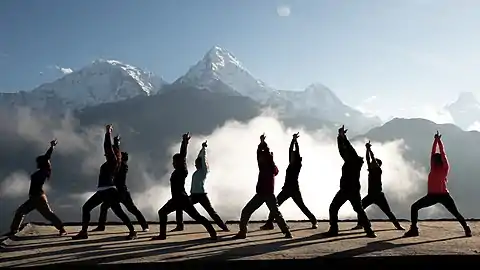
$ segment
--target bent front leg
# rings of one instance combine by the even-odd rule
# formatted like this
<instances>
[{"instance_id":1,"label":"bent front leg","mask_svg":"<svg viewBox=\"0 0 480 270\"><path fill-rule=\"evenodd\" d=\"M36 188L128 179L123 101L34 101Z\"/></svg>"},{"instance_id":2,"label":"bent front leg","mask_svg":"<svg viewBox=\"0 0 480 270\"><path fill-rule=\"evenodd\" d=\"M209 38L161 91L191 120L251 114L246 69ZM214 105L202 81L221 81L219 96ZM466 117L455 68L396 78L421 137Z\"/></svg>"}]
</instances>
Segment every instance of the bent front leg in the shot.
<instances>
[{"instance_id":1,"label":"bent front leg","mask_svg":"<svg viewBox=\"0 0 480 270\"><path fill-rule=\"evenodd\" d=\"M260 195L256 194L245 206L242 210L241 215L239 227L241 233L247 233L248 229L247 230L249 220L251 216L264 202L263 198Z\"/></svg>"}]
</instances>

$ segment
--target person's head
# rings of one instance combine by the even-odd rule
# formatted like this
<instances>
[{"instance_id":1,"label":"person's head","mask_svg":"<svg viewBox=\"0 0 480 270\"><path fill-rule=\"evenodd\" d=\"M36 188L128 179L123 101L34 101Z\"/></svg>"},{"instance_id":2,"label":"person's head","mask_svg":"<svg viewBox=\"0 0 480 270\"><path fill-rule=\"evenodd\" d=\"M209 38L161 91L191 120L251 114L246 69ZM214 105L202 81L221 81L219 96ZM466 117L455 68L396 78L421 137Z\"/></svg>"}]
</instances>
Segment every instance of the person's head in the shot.
<instances>
[{"instance_id":1,"label":"person's head","mask_svg":"<svg viewBox=\"0 0 480 270\"><path fill-rule=\"evenodd\" d=\"M443 162L442 157L440 153L436 153L432 155L432 163L437 166L442 166L443 164Z\"/></svg>"},{"instance_id":2,"label":"person's head","mask_svg":"<svg viewBox=\"0 0 480 270\"><path fill-rule=\"evenodd\" d=\"M290 162L291 164L296 163L300 163L302 161L302 157L300 156L299 151L293 151L293 156L292 154Z\"/></svg>"},{"instance_id":3,"label":"person's head","mask_svg":"<svg viewBox=\"0 0 480 270\"><path fill-rule=\"evenodd\" d=\"M354 162L360 166L363 166L364 160L364 158L360 156L356 156L358 157L354 158Z\"/></svg>"},{"instance_id":4,"label":"person's head","mask_svg":"<svg viewBox=\"0 0 480 270\"><path fill-rule=\"evenodd\" d=\"M203 165L202 163L202 159L201 157L197 157L195 160L195 165L196 169L200 169L198 170L202 169Z\"/></svg>"},{"instance_id":5,"label":"person's head","mask_svg":"<svg viewBox=\"0 0 480 270\"><path fill-rule=\"evenodd\" d=\"M376 160L376 162L380 168L382 165L382 161L378 158L374 159Z\"/></svg>"},{"instance_id":6,"label":"person's head","mask_svg":"<svg viewBox=\"0 0 480 270\"><path fill-rule=\"evenodd\" d=\"M129 157L127 152L121 152L121 160L123 163L127 163L128 161L128 159Z\"/></svg>"},{"instance_id":7,"label":"person's head","mask_svg":"<svg viewBox=\"0 0 480 270\"><path fill-rule=\"evenodd\" d=\"M176 169L180 169L186 167L185 161L183 157L180 153L177 153L173 155L172 160L172 164L175 170Z\"/></svg>"},{"instance_id":8,"label":"person's head","mask_svg":"<svg viewBox=\"0 0 480 270\"><path fill-rule=\"evenodd\" d=\"M43 155L36 157L36 165L38 169L51 169L51 164L49 159Z\"/></svg>"}]
</instances>

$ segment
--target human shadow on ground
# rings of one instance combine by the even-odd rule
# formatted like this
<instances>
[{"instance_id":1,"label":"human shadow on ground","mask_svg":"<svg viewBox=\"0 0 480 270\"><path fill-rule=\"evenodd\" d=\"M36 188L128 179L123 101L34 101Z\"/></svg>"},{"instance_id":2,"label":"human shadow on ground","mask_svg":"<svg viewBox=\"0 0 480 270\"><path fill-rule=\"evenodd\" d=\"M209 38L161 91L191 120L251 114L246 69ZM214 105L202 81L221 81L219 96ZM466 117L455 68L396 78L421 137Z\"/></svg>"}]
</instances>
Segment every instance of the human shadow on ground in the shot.
<instances>
[{"instance_id":1,"label":"human shadow on ground","mask_svg":"<svg viewBox=\"0 0 480 270\"><path fill-rule=\"evenodd\" d=\"M108 263L131 259L146 257L146 256L159 255L173 253L181 251L186 248L199 245L222 242L224 239L220 236L217 241L213 241L207 238L189 240L180 242L150 241L150 244L144 245L130 245L121 247L115 246L110 246L110 248L103 249L92 249L92 246L84 246L72 249L60 250L27 256L21 257L16 257L11 259L20 262L11 266L18 266L29 265L33 263L48 262L48 264L59 264L59 265L73 261L80 264L91 264ZM38 258L27 262L21 262L27 258L25 257L32 259L32 256ZM41 258L48 256L60 256L56 258Z\"/></svg>"},{"instance_id":2,"label":"human shadow on ground","mask_svg":"<svg viewBox=\"0 0 480 270\"><path fill-rule=\"evenodd\" d=\"M114 242L114 244L118 244L118 242L125 241L127 234L124 233L124 235L118 235L106 237L97 238L95 234L90 234L90 238L85 240L72 240L71 237L75 234L64 236L59 236L55 235L45 239L46 241L38 243L22 243L21 244L22 240L26 240L22 237L20 239L20 244L16 243L12 245L6 245L4 249L5 252L20 252L30 250L36 248L53 248L65 246L69 246L82 245L87 243L89 244L93 244L108 245L108 243ZM137 239L141 239L146 237L146 235L139 234Z\"/></svg>"},{"instance_id":3,"label":"human shadow on ground","mask_svg":"<svg viewBox=\"0 0 480 270\"><path fill-rule=\"evenodd\" d=\"M306 237L293 239L289 239L273 242L269 238L268 243L257 243L263 240L257 241L253 240L254 245L245 245L246 241L248 243L250 239L242 240L234 240L230 238L224 238L223 241L227 242L223 245L218 245L218 242L214 245L207 247L201 247L193 248L183 247L183 249L188 249L189 254L182 254L175 257L169 256L168 260L182 259L187 260L198 259L199 256L204 256L211 257L208 259L219 260L232 259L269 253L275 251L289 249L293 247L285 245L288 244L306 242L314 240L318 240L326 238L320 233ZM116 255L100 259L83 260L82 263L96 264L99 263L109 263L116 262L120 260L133 259L158 255L159 251L154 250L146 252L140 252L136 254L127 254L127 257L120 255ZM365 237L362 232L350 232L341 234L339 237L326 239L325 243L360 238ZM218 253L218 251L210 251L202 252L202 250L217 248L223 246L237 246L238 244L243 246L229 248L228 250ZM165 250L173 254L176 251L170 250ZM311 242L309 243L305 243L305 245L316 244ZM164 250L160 251L163 253Z\"/></svg>"},{"instance_id":4,"label":"human shadow on ground","mask_svg":"<svg viewBox=\"0 0 480 270\"><path fill-rule=\"evenodd\" d=\"M441 242L458 239L465 238L465 236L458 236L454 237L451 237L424 241L411 243L392 243L391 241L402 239L406 238L400 237L385 240L381 240L367 243L366 246L364 246L352 249L341 251L336 252L328 255L323 256L324 258L337 257L353 257L362 255L374 252L378 252L387 250L391 249L418 245L439 242Z\"/></svg>"},{"instance_id":5,"label":"human shadow on ground","mask_svg":"<svg viewBox=\"0 0 480 270\"><path fill-rule=\"evenodd\" d=\"M348 240L365 237L363 231L351 231L341 234L337 237L327 239L320 233L306 237L270 242L272 239L258 241L258 242L269 241L269 243L259 243L255 245L245 245L248 240L231 240L231 237L224 237L220 236L218 240L213 242L208 239L196 239L178 242L168 242L156 241L158 245L148 242L150 237L146 236L134 241L137 245L133 244L129 245L130 241L123 241L113 242L124 237L119 236L88 240L78 241L79 247L67 248L76 244L77 241L65 241L61 244L66 247L65 249L32 254L28 254L9 258L0 258L0 263L7 262L20 262L17 266L22 265L27 265L32 263L32 258L36 258L35 262L46 261L50 264L57 263L64 263L68 261L77 261L80 263L94 264L101 263L110 263L114 262L173 253L187 249L191 255L205 254L210 259L233 259L248 256L253 256L276 251L312 244ZM208 252L201 253L202 250L217 248L223 246L235 246L242 245L219 253L217 250L215 254ZM16 251L24 251L30 248L26 245L23 250L16 249ZM59 256L61 257L47 259L49 256ZM145 244L138 244L138 240L147 243ZM51 244L51 247L58 247L58 244ZM31 262L22 262L24 260L28 260ZM208 246L203 246L206 242ZM172 259L169 255L168 260ZM182 255L187 257L188 261L188 255Z\"/></svg>"}]
</instances>

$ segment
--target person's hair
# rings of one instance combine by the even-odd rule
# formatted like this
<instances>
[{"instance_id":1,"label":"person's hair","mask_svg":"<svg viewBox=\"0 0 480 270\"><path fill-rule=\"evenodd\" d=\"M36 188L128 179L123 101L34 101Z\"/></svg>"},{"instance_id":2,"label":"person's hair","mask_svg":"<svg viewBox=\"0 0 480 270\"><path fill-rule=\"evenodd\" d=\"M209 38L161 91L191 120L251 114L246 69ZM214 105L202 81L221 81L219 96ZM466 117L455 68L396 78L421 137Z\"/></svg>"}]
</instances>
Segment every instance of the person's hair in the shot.
<instances>
[{"instance_id":1,"label":"person's hair","mask_svg":"<svg viewBox=\"0 0 480 270\"><path fill-rule=\"evenodd\" d=\"M201 157L197 157L195 160L195 165L198 167L202 167L203 166L202 162L202 158Z\"/></svg>"},{"instance_id":2,"label":"person's hair","mask_svg":"<svg viewBox=\"0 0 480 270\"><path fill-rule=\"evenodd\" d=\"M376 162L380 168L382 165L382 160L378 158L374 159L376 160Z\"/></svg>"},{"instance_id":3,"label":"person's hair","mask_svg":"<svg viewBox=\"0 0 480 270\"><path fill-rule=\"evenodd\" d=\"M179 153L177 153L172 156L174 157L172 157L174 162L179 165L184 164L182 165L186 166L186 164L185 160L181 154Z\"/></svg>"},{"instance_id":4,"label":"person's hair","mask_svg":"<svg viewBox=\"0 0 480 270\"><path fill-rule=\"evenodd\" d=\"M300 155L299 151L293 151L293 156L296 162L300 162L302 161L302 157Z\"/></svg>"},{"instance_id":5,"label":"person's hair","mask_svg":"<svg viewBox=\"0 0 480 270\"><path fill-rule=\"evenodd\" d=\"M440 153L436 153L434 154L433 154L431 158L433 163L434 164L438 166L442 166L443 164L443 162L442 157Z\"/></svg>"},{"instance_id":6,"label":"person's hair","mask_svg":"<svg viewBox=\"0 0 480 270\"><path fill-rule=\"evenodd\" d=\"M37 165L38 168L42 168L46 166L47 166L48 159L43 155L36 157L36 161Z\"/></svg>"},{"instance_id":7,"label":"person's hair","mask_svg":"<svg viewBox=\"0 0 480 270\"><path fill-rule=\"evenodd\" d=\"M127 162L129 157L127 152L121 152L121 159L123 162Z\"/></svg>"}]
</instances>

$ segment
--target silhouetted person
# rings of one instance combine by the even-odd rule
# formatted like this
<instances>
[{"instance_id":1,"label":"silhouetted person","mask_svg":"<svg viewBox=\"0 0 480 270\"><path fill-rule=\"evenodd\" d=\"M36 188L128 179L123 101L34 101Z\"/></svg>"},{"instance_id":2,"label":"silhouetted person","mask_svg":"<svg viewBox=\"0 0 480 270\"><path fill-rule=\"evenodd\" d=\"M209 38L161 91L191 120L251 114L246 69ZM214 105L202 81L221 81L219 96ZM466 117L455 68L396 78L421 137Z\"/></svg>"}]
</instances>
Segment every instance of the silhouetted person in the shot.
<instances>
[{"instance_id":1,"label":"silhouetted person","mask_svg":"<svg viewBox=\"0 0 480 270\"><path fill-rule=\"evenodd\" d=\"M371 228L371 225L365 212L362 207L360 189L360 173L364 162L362 157L358 156L358 155L346 136L347 129L346 131L343 125L339 130L337 141L339 152L344 162L342 169L342 175L340 181L340 189L333 199L329 209L330 223L330 228L328 232L324 233L325 236L338 236L338 210L349 200L354 210L357 214L360 223L364 229L368 237L377 237Z\"/></svg>"},{"instance_id":2,"label":"silhouetted person","mask_svg":"<svg viewBox=\"0 0 480 270\"><path fill-rule=\"evenodd\" d=\"M66 235L67 233L60 219L54 214L49 205L46 194L43 189L44 184L51 177L51 165L50 161L54 148L57 144L56 140L50 141L50 146L46 153L36 158L36 164L37 170L31 175L30 180L31 178L29 193L29 199L16 210L14 218L10 227L10 231L9 235L13 235L17 233L20 226L25 216L33 210L37 210L43 217L51 222L59 231L60 236Z\"/></svg>"},{"instance_id":3,"label":"silhouetted person","mask_svg":"<svg viewBox=\"0 0 480 270\"><path fill-rule=\"evenodd\" d=\"M271 214L278 224L282 232L285 234L285 238L292 238L290 231L280 211L279 210L276 198L274 194L274 178L278 173L278 169L273 160L273 155L265 141L265 135L261 135L260 138L261 141L257 149L257 161L259 169L258 181L256 188L256 193L254 196L246 205L242 210L240 220L239 231L233 239L245 239L248 231L247 226L251 215L260 207L265 203L269 209Z\"/></svg>"},{"instance_id":4,"label":"silhouetted person","mask_svg":"<svg viewBox=\"0 0 480 270\"><path fill-rule=\"evenodd\" d=\"M392 212L386 199L385 195L382 190L382 179L381 181L382 173L382 161L374 156L371 146L370 141L366 145L366 156L369 174L368 175L368 194L362 200L362 206L364 210L372 204L375 204L383 211L398 230L404 230L404 229L397 220L395 216ZM362 227L359 221L356 226L352 229L361 229Z\"/></svg>"},{"instance_id":5,"label":"silhouetted person","mask_svg":"<svg viewBox=\"0 0 480 270\"><path fill-rule=\"evenodd\" d=\"M121 152L121 161L119 169L114 179L115 186L119 193L120 197L120 202L125 206L127 210L135 216L140 224L144 232L148 231L149 229L148 223L141 212L136 206L127 187L126 182L127 175L128 171L128 152ZM98 227L91 231L104 231L107 218L108 210L111 206L105 202L101 204ZM113 144L114 151L120 151L120 137L115 135L114 140L114 146Z\"/></svg>"},{"instance_id":6,"label":"silhouetted person","mask_svg":"<svg viewBox=\"0 0 480 270\"><path fill-rule=\"evenodd\" d=\"M129 218L122 209L120 205L120 196L118 190L115 188L114 179L119 170L121 158L121 152L113 150L111 139L112 126L107 124L103 148L104 146L104 153L107 161L101 165L98 181L98 187L96 193L86 201L82 208L82 229L77 235L72 237L73 240L84 239L88 239L88 228L90 220L90 212L96 207L105 202L130 230L127 240L136 239L137 234Z\"/></svg>"},{"instance_id":7,"label":"silhouetted person","mask_svg":"<svg viewBox=\"0 0 480 270\"><path fill-rule=\"evenodd\" d=\"M317 219L305 205L300 191L298 180L299 175L302 165L302 158L300 154L298 142L299 133L294 134L290 144L289 151L289 164L287 168L286 173L284 185L281 192L277 195L278 206L282 205L285 201L291 198L300 209L308 218L312 224L312 229L317 229ZM274 229L274 223L273 225L274 216L270 213L266 224L259 228L263 230L270 230Z\"/></svg>"},{"instance_id":8,"label":"silhouetted person","mask_svg":"<svg viewBox=\"0 0 480 270\"><path fill-rule=\"evenodd\" d=\"M428 194L415 202L411 207L411 221L412 223L410 229L405 233L404 237L414 237L419 235L419 231L417 226L418 216L418 211L421 209L432 206L438 203L442 204L461 224L467 237L471 237L472 235L470 227L467 224L463 216L459 212L452 197L450 195L447 186L448 179L447 178L449 171L449 163L445 153L444 146L441 140L441 135L437 132L434 137L434 140L431 152L430 171L428 178ZM439 153L437 153L437 145L439 149Z\"/></svg>"},{"instance_id":9,"label":"silhouetted person","mask_svg":"<svg viewBox=\"0 0 480 270\"><path fill-rule=\"evenodd\" d=\"M188 175L186 160L188 143L190 138L189 133L185 133L183 137L180 149L180 153L173 154L173 164L174 170L171 175L170 180L172 197L158 212L160 224L160 230L159 235L152 238L152 240L165 240L166 236L167 222L168 214L181 209L187 213L191 218L200 223L206 228L210 235L210 239L216 239L217 235L215 230L208 220L196 210L185 190L185 180Z\"/></svg>"},{"instance_id":10,"label":"silhouetted person","mask_svg":"<svg viewBox=\"0 0 480 270\"><path fill-rule=\"evenodd\" d=\"M206 141L202 143L202 147L197 156L195 163L196 171L192 174L191 192L190 199L193 205L199 203L207 212L216 224L224 231L229 231L227 226L216 212L213 207L208 196L204 186L207 175L209 172L209 168L207 160L207 143ZM183 231L184 228L183 223L183 210L176 210L176 217L177 227L171 231Z\"/></svg>"}]
</instances>

